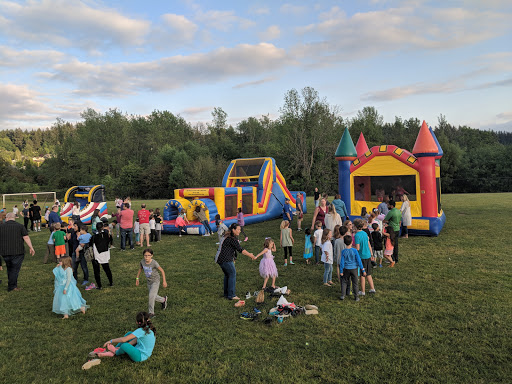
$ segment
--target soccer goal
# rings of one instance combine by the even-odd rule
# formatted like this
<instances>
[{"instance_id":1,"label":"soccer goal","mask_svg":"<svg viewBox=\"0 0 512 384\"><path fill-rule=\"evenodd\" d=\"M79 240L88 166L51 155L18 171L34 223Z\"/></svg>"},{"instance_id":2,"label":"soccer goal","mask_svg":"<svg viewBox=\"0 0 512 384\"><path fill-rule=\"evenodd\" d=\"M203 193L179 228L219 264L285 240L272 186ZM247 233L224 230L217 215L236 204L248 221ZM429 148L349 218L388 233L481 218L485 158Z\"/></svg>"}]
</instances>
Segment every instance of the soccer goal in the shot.
<instances>
[{"instance_id":1,"label":"soccer goal","mask_svg":"<svg viewBox=\"0 0 512 384\"><path fill-rule=\"evenodd\" d=\"M30 204L34 200L38 200L38 205L44 208L46 206L52 206L56 199L56 192L35 192L31 193L25 193L3 194L2 197L2 208L6 208L8 212L12 210L10 209L15 205L17 205L20 212L23 208L23 202L26 201Z\"/></svg>"}]
</instances>

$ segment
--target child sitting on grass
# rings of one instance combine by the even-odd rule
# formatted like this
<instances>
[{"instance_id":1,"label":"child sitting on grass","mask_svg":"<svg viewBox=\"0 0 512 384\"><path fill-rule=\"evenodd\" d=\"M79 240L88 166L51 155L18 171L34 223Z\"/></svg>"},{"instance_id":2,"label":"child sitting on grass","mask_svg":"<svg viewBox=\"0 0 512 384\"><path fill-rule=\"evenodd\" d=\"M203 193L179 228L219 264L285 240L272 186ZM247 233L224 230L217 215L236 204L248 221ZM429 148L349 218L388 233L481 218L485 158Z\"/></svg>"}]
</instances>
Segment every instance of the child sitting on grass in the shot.
<instances>
[{"instance_id":1,"label":"child sitting on grass","mask_svg":"<svg viewBox=\"0 0 512 384\"><path fill-rule=\"evenodd\" d=\"M135 331L127 333L122 337L112 339L104 343L103 348L98 348L89 354L90 357L112 357L126 354L133 362L141 362L147 360L152 354L156 340L155 336L156 330L151 321L149 314L145 312L139 312L136 316L136 324L137 328ZM100 359L93 359L84 364L81 368L85 370L101 363Z\"/></svg>"}]
</instances>

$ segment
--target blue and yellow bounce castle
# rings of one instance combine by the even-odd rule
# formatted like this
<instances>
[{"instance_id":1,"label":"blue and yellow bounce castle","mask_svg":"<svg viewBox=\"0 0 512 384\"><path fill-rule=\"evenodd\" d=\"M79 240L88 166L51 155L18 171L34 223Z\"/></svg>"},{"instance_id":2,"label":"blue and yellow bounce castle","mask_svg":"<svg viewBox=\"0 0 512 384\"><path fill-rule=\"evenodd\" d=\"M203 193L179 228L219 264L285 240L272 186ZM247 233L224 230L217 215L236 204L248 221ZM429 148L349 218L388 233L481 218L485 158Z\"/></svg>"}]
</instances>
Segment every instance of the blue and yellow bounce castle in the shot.
<instances>
[{"instance_id":1,"label":"blue and yellow bounce castle","mask_svg":"<svg viewBox=\"0 0 512 384\"><path fill-rule=\"evenodd\" d=\"M362 133L355 147L347 128L341 139L335 155L338 165L338 187L341 198L345 203L349 214L352 218L360 217L363 206L369 212L380 204L382 192L393 197L406 193L410 201L412 220L412 225L408 227L409 234L437 236L440 232L445 222L445 216L441 206L440 167L440 162L443 152L433 131L424 121L417 137L412 153L392 145L375 146L369 149ZM402 203L397 200L396 208L400 208Z\"/></svg>"},{"instance_id":2,"label":"blue and yellow bounce castle","mask_svg":"<svg viewBox=\"0 0 512 384\"><path fill-rule=\"evenodd\" d=\"M175 221L182 208L186 211L187 219L191 222L186 228L187 234L196 234L203 235L205 231L204 226L192 216L197 205L206 209L206 214L213 232L217 230L215 223L215 217L218 213L227 226L237 221L238 208L242 209L246 225L273 219L281 217L285 198L289 199L292 210L296 208L296 199L300 198L303 203L304 213L306 213L306 193L297 191L291 193L286 186L286 181L276 165L274 158L265 157L261 158L247 158L232 160L225 173L221 187L201 188L184 188L175 190L173 199L169 200L164 209L163 233L178 233L178 229L175 225Z\"/></svg>"}]
</instances>

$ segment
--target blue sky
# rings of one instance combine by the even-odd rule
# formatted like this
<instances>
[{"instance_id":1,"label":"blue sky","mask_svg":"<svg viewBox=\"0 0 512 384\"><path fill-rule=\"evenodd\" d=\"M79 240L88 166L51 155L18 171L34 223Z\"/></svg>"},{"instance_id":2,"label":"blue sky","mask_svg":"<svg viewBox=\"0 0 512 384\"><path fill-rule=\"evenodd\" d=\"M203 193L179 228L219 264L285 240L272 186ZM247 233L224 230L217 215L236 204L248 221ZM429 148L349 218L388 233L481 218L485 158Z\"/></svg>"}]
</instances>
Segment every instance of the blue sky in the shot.
<instances>
[{"instance_id":1,"label":"blue sky","mask_svg":"<svg viewBox=\"0 0 512 384\"><path fill-rule=\"evenodd\" d=\"M277 119L286 91L313 86L329 104L339 106L343 118L351 118L365 106L375 106L389 123L397 116L405 118L416 117L434 126L442 113L451 124L512 131L512 4L511 0L421 1L378 0L356 1L220 1L50 0L2 1L0 5L0 129L49 127L59 118L72 122L80 121L80 113L88 107L103 112L112 107L136 115L146 115L155 110L167 110L182 116L191 123L209 122L214 107L224 108L232 125L250 116Z\"/></svg>"}]
</instances>

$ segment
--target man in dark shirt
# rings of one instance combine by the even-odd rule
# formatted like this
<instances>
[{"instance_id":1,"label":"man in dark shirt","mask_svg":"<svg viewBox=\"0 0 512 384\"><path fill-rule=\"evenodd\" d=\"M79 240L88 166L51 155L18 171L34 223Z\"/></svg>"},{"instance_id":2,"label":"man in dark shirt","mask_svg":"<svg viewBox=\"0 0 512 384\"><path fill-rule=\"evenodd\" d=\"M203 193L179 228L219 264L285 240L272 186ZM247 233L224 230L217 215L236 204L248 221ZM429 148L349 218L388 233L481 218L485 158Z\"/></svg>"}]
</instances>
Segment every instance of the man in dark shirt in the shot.
<instances>
[{"instance_id":1,"label":"man in dark shirt","mask_svg":"<svg viewBox=\"0 0 512 384\"><path fill-rule=\"evenodd\" d=\"M24 241L29 247L30 254L33 256L35 252L30 240L27 229L22 225L15 221L15 214L11 212L7 214L7 215L5 224L0 224L0 254L3 258L7 267L8 281L8 291L18 291L17 282L18 275L24 258L25 249L24 246Z\"/></svg>"},{"instance_id":2,"label":"man in dark shirt","mask_svg":"<svg viewBox=\"0 0 512 384\"><path fill-rule=\"evenodd\" d=\"M41 209L37 204L37 200L34 200L33 203L32 212L33 210L33 220L34 226L33 230L36 231L41 231Z\"/></svg>"}]
</instances>

